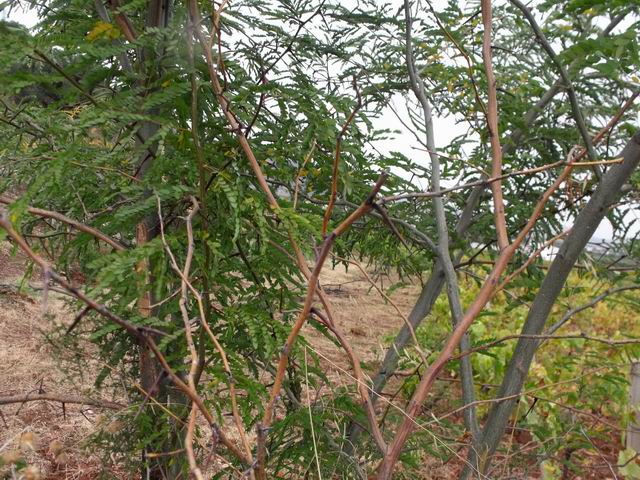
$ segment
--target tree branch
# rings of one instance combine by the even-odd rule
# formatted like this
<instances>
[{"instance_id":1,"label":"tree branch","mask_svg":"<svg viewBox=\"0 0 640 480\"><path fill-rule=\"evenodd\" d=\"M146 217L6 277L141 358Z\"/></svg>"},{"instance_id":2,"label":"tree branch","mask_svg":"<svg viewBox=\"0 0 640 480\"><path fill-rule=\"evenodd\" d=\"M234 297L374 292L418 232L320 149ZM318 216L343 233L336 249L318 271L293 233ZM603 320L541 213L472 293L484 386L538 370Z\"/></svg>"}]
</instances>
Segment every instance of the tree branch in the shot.
<instances>
[{"instance_id":1,"label":"tree branch","mask_svg":"<svg viewBox=\"0 0 640 480\"><path fill-rule=\"evenodd\" d=\"M28 207L27 211L32 214L45 218L50 218L69 225L78 230L88 234L108 244L118 251L126 250L126 247L111 237L94 228L77 221L58 212L32 207ZM0 196L0 204L9 205L18 200L6 196Z\"/></svg>"},{"instance_id":2,"label":"tree branch","mask_svg":"<svg viewBox=\"0 0 640 480\"><path fill-rule=\"evenodd\" d=\"M567 71L562 64L536 21L529 8L528 8L518 0L508 0L521 11L530 24L535 35L541 45L546 52L557 69L564 83L567 90L574 119L587 150L589 158L593 161L597 161L597 154L587 129L583 115L578 102L574 87ZM594 165L593 170L599 180L602 180L602 172L598 165Z\"/></svg>"},{"instance_id":3,"label":"tree branch","mask_svg":"<svg viewBox=\"0 0 640 480\"><path fill-rule=\"evenodd\" d=\"M4 405L37 401L48 401L59 402L65 404L75 404L88 405L102 408L118 410L125 408L125 405L116 402L105 400L95 399L88 397L74 395L70 395L47 393L35 393L31 394L6 396L0 396L0 405Z\"/></svg>"},{"instance_id":4,"label":"tree branch","mask_svg":"<svg viewBox=\"0 0 640 480\"><path fill-rule=\"evenodd\" d=\"M332 179L330 199L323 218L322 231L322 237L326 235L331 214L337 198L338 174L341 152L342 140L359 109L362 107L362 99L354 76L352 83L356 93L357 99L357 103L356 105L347 119L338 135L336 142L334 159L332 173Z\"/></svg>"},{"instance_id":5,"label":"tree branch","mask_svg":"<svg viewBox=\"0 0 640 480\"><path fill-rule=\"evenodd\" d=\"M435 192L440 192L440 159L436 151L431 105L426 95L423 83L416 70L413 55L412 24L411 7L409 0L405 0L404 4L405 14L405 54L409 78L412 91L422 106L426 135L426 142L431 162L431 189ZM437 250L439 259L444 271L453 326L455 328L462 317L463 311L460 299L457 277L449 251L449 235L443 200L441 196L434 196L433 200L438 236ZM475 400L475 394L473 382L473 372L470 359L466 358L461 363L460 369L463 403L472 405ZM479 429L477 421L475 407L465 410L465 426L474 438ZM468 335L464 335L461 341L460 348L464 351L471 347Z\"/></svg>"},{"instance_id":6,"label":"tree branch","mask_svg":"<svg viewBox=\"0 0 640 480\"><path fill-rule=\"evenodd\" d=\"M627 144L621 155L624 159L623 163L615 166L606 173L592 197L577 218L571 232L563 243L551 266L533 303L521 332L522 335L540 335L553 306L580 254L606 214L610 205L614 203L620 194L623 185L634 171L640 161L640 132L637 132ZM470 450L469 463L478 467L479 471L486 472L490 466L491 458L499 442L516 401L512 399L497 404L491 409L486 423L475 449ZM498 396L508 397L519 393L525 380L535 352L539 344L539 339L521 338L518 342L504 377ZM463 473L462 478L467 478L472 472L467 468Z\"/></svg>"},{"instance_id":7,"label":"tree branch","mask_svg":"<svg viewBox=\"0 0 640 480\"><path fill-rule=\"evenodd\" d=\"M500 143L498 121L498 108L495 76L493 71L491 47L492 15L492 9L491 0L481 0L482 19L484 28L483 33L482 55L488 84L488 102L486 115L488 131L492 150L492 177L501 177L502 169L502 148ZM509 244L507 231L501 182L499 180L490 184L493 196L495 225L499 250L504 250Z\"/></svg>"},{"instance_id":8,"label":"tree branch","mask_svg":"<svg viewBox=\"0 0 640 480\"><path fill-rule=\"evenodd\" d=\"M600 302L612 295L620 292L640 289L640 285L631 285L614 288L611 288L600 294L587 303L571 309L567 311L559 321L554 324L547 330L547 334L550 335L557 331L575 315L583 311L593 307Z\"/></svg>"}]
</instances>

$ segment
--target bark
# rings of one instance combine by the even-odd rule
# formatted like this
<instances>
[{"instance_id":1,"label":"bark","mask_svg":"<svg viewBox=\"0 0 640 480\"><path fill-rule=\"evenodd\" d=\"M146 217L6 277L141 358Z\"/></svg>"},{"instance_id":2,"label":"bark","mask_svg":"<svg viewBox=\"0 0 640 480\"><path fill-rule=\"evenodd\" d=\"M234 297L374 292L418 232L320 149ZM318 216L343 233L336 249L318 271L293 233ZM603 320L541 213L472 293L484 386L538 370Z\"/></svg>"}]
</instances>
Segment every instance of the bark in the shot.
<instances>
[{"instance_id":1,"label":"bark","mask_svg":"<svg viewBox=\"0 0 640 480\"><path fill-rule=\"evenodd\" d=\"M412 328L416 330L430 312L444 285L444 272L441 264L437 260L425 285L408 318ZM390 377L395 373L400 355L411 339L411 333L407 325L403 325L386 353L382 364L375 376L373 383L372 402L375 403ZM512 132L503 142L503 158L514 153L522 141L526 131L530 128L554 97L563 90L563 78L559 78L526 114L524 119L525 129L519 129ZM478 205L486 185L481 185L474 188L468 198L456 228L458 236L465 237L471 223L473 212ZM600 38L609 35L618 24L624 19L628 12L616 15L602 32ZM350 423L347 437L351 445L355 445L362 430L356 423ZM579 60L574 60L567 70L571 71ZM457 263L463 254L459 252L455 257Z\"/></svg>"},{"instance_id":2,"label":"bark","mask_svg":"<svg viewBox=\"0 0 640 480\"><path fill-rule=\"evenodd\" d=\"M162 403L168 400L169 394L161 378L162 368L147 344L142 342L138 345L139 359L140 385L147 395L155 397ZM143 150L138 160L135 177L142 180L153 164L157 151L157 143L147 144L160 127L154 123L146 122L141 125L136 137L136 145ZM142 260L137 266L137 272L144 275L144 285L141 285L141 295L138 300L138 311L141 316L147 318L153 315L152 306L154 302L148 285L152 283L151 266L147 260ZM168 28L172 0L152 0L148 2L146 28ZM171 466L170 457L158 457L152 461L148 460L143 452L143 466L142 477L151 480L161 480L176 473L176 465ZM161 74L161 67L157 62L163 55L163 48L144 49L138 71L143 77L142 82L148 84ZM136 245L140 246L150 241L160 233L157 213L149 213L136 226ZM172 450L178 439L178 435L172 435L167 441L166 450ZM153 419L153 424L158 423L158 428L163 427L157 422L162 422L162 416ZM158 111L150 111L152 115Z\"/></svg>"},{"instance_id":3,"label":"bark","mask_svg":"<svg viewBox=\"0 0 640 480\"><path fill-rule=\"evenodd\" d=\"M434 192L440 192L440 158L436 151L432 112L431 105L427 97L424 84L416 69L413 57L413 52L411 6L409 0L405 0L406 30L406 59L411 88L422 107L426 134L426 141L431 163L431 187ZM458 285L457 276L451 259L449 245L449 233L446 218L443 198L436 195L433 199L433 207L436 219L438 238L437 250L439 262L443 269L453 326L455 328L463 314ZM479 429L474 405L475 399L475 388L473 382L473 370L469 356L461 358L460 372L463 404L471 406L463 412L466 429L471 432L473 439L477 434ZM470 340L466 333L460 343L461 350L466 352L470 347Z\"/></svg>"},{"instance_id":4,"label":"bark","mask_svg":"<svg viewBox=\"0 0 640 480\"><path fill-rule=\"evenodd\" d=\"M436 260L431 274L409 316L409 320L413 328L417 329L422 321L430 312L444 285L444 271L440 262ZM381 367L375 377L373 387L376 393L380 393L386 384L387 380L395 372L400 354L411 339L409 328L404 324L391 346L388 350ZM468 198L463 211L456 227L456 233L460 236L465 236L472 222L473 214L479 203L486 185L482 185L474 188ZM562 89L560 83L556 82L530 110L525 117L526 127L530 127L544 109ZM524 136L524 131L518 130L511 134L503 149L503 155L512 154ZM456 264L462 256L462 252L455 257Z\"/></svg>"},{"instance_id":5,"label":"bark","mask_svg":"<svg viewBox=\"0 0 640 480\"><path fill-rule=\"evenodd\" d=\"M591 199L577 217L574 226L551 265L531 308L522 330L521 335L538 335L542 332L552 308L580 254L610 208L621 195L622 188L640 162L640 130L630 140L621 154L623 162L612 167L604 176ZM513 397L493 405L481 434L468 455L468 463L482 473L486 473L490 466L491 457L497 448L511 414L517 401L516 395L521 391L535 353L542 340L533 338L522 338L518 341L496 398ZM469 478L473 473L468 465L461 475L463 479Z\"/></svg>"},{"instance_id":6,"label":"bark","mask_svg":"<svg viewBox=\"0 0 640 480\"><path fill-rule=\"evenodd\" d=\"M140 363L141 385L148 393L153 388L160 371L147 348L141 344L140 351ZM170 0L151 0L148 6L146 26L152 28L162 28L168 26ZM157 215L153 213L146 216L136 227L136 242L138 246L148 242L157 236L159 232ZM156 157L157 144L147 145L138 161L136 178L143 179ZM144 123L138 131L137 144L140 148L158 131L158 125L154 123ZM152 303L151 294L147 292L140 297L138 305L139 313L144 317L149 317L153 313L151 307ZM152 77L158 75L159 71L153 72L146 68L145 61L154 61L153 52L145 51L141 70L147 70ZM137 268L147 272L147 282L151 281L149 277L150 265L143 260Z\"/></svg>"}]
</instances>

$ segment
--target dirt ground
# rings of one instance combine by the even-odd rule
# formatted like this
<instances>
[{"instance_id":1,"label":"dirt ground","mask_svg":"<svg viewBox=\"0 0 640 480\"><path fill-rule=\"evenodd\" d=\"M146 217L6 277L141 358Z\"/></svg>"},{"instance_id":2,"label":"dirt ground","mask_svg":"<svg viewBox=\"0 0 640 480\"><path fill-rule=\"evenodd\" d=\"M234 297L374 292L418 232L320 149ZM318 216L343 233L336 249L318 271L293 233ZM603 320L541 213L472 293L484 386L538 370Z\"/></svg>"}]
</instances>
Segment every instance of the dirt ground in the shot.
<instances>
[{"instance_id":1,"label":"dirt ground","mask_svg":"<svg viewBox=\"0 0 640 480\"><path fill-rule=\"evenodd\" d=\"M74 316L65 306L64 296L49 291L45 315L41 294L23 295L15 287L21 283L25 268L25 258L5 244L0 244L0 328L3 333L0 337L0 397L41 393L64 394L90 388L94 379L86 376L81 381L60 370L59 354L46 340L46 333L61 323L68 325ZM84 450L84 442L98 426L100 409L73 404L65 404L63 409L59 402L33 401L0 406L2 429L0 433L0 454L20 454L28 465L35 467L40 474L32 478L55 479L63 478L84 479L94 478L100 467L100 461ZM334 306L338 326L348 338L362 363L372 371L383 357L386 343L403 321L393 306L384 300L356 267L350 267L348 272L342 267L325 269L321 280ZM332 379L339 385L352 385L351 369L345 353L311 327L305 327L304 333ZM418 292L417 286L398 289L392 296L394 303L407 315ZM62 443L64 454L60 461L56 462L57 442ZM390 280L370 272L378 283L389 285ZM42 282L36 272L28 283L32 285Z\"/></svg>"},{"instance_id":2,"label":"dirt ground","mask_svg":"<svg viewBox=\"0 0 640 480\"><path fill-rule=\"evenodd\" d=\"M91 388L94 378L86 373L98 370L87 367L83 378L63 372L59 355L46 339L46 333L60 324L68 325L74 316L65 306L64 296L49 292L45 310L41 294L29 296L18 293L16 287L23 276L25 259L19 254L13 255L7 243L0 245L0 377L0 398L15 395L32 395L38 393L92 395ZM99 428L105 428L102 413L99 408L49 401L34 401L0 406L0 455L19 455L32 470L18 474L0 466L0 476L29 479L69 479L86 480L96 478L102 467L100 459L85 449L86 439ZM386 345L403 322L395 307L407 316L419 292L419 286L408 286L395 290L391 296L392 303L384 300L359 269L352 265L347 272L341 265L335 269L325 268L320 280L333 305L338 328L346 335L368 374L372 374L384 355ZM325 370L336 385L353 385L350 364L345 353L311 327L305 326L303 333L320 359ZM454 479L461 462L443 463L425 453L422 479ZM618 446L614 443L602 448L609 462L616 462ZM535 449L528 436L517 434L512 437L523 448ZM540 467L532 463L529 473L509 478L539 478ZM369 275L380 285L389 286L394 280L369 271ZM608 472L601 470L586 478L608 478ZM114 470L107 478L128 478ZM41 280L36 272L30 282L37 285ZM594 454L593 463L602 463L602 458ZM86 361L94 362L89 348Z\"/></svg>"},{"instance_id":3,"label":"dirt ground","mask_svg":"<svg viewBox=\"0 0 640 480\"><path fill-rule=\"evenodd\" d=\"M7 243L0 245L0 347L0 398L21 395L92 395L90 388L94 379L91 368L86 368L82 376L63 371L60 356L47 340L46 333L73 319L73 314L66 308L63 296L55 292L48 292L46 306L40 294L31 296L19 293L16 287L23 279L25 260L21 254L14 255ZM85 441L95 430L100 419L98 408L75 404L45 401L31 401L0 406L0 453L5 457L19 456L23 461L17 465L27 464L29 468L16 473L15 467L0 467L0 475L28 480L43 479L67 479L86 480L96 478L101 470L100 460L85 449ZM37 271L28 282L31 284L41 284ZM86 362L92 362L91 355L87 352Z\"/></svg>"},{"instance_id":4,"label":"dirt ground","mask_svg":"<svg viewBox=\"0 0 640 480\"><path fill-rule=\"evenodd\" d=\"M386 346L404 322L396 308L407 318L420 291L419 286L409 286L396 289L389 297L393 304L385 300L366 277L356 266L350 265L347 271L341 264L333 268L326 266L321 275L321 283L332 304L337 326L349 341L367 372L373 373L384 357ZM343 370L351 371L348 355L308 324L303 329L303 334L307 337L326 366L349 383L354 383ZM365 270L370 279L383 290L399 279Z\"/></svg>"}]
</instances>

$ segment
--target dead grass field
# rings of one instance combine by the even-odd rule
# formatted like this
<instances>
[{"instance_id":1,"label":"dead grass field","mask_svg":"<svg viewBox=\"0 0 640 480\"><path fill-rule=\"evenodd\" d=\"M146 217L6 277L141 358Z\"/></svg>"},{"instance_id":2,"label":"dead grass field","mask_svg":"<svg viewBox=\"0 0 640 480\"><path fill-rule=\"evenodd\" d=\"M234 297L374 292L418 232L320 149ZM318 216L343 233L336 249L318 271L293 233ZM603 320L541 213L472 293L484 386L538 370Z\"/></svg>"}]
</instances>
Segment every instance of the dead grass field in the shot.
<instances>
[{"instance_id":1,"label":"dead grass field","mask_svg":"<svg viewBox=\"0 0 640 480\"><path fill-rule=\"evenodd\" d=\"M16 288L6 288L19 285L25 270L25 258L19 254L14 255L7 243L0 246L0 284L5 286L0 292L0 352L0 397L32 394L43 392L63 395L85 391L89 396L93 378L86 374L81 382L61 370L59 353L46 341L46 333L60 323L69 324L74 316L65 306L64 297L54 292L49 292L45 317L41 295L21 295ZM27 463L37 468L42 479L94 479L101 467L99 459L89 454L84 448L85 441L98 426L99 409L75 404L65 404L64 411L60 402L35 401L0 406L2 429L0 433L0 453L19 452ZM363 364L372 371L384 355L385 338L393 334L402 323L402 319L391 304L385 302L355 266L347 271L341 266L335 269L326 268L322 276L322 282L334 305L338 326L349 339ZM305 327L304 332L336 386L352 385L351 371L347 356L331 342L310 327ZM392 296L394 303L407 315L419 290L416 286L398 289ZM55 441L60 442L64 449L63 462L56 462L56 455L50 450L50 444ZM21 439L26 433L28 438L32 432L37 440L33 446L21 445ZM39 283L39 276L35 273L31 283ZM389 278L383 278L383 282L389 285Z\"/></svg>"},{"instance_id":2,"label":"dead grass field","mask_svg":"<svg viewBox=\"0 0 640 480\"><path fill-rule=\"evenodd\" d=\"M45 393L55 395L92 395L91 388L94 378L92 368L86 368L81 375L65 373L61 367L63 359L47 340L46 333L61 324L67 324L74 316L66 307L63 296L54 292L49 293L45 309L40 295L29 296L9 287L20 284L24 271L25 259L19 254L14 256L6 243L0 246L0 354L0 397ZM85 480L97 478L102 468L100 460L85 449L85 441L97 427L100 418L98 409L76 404L45 401L28 402L0 406L0 454L19 455L32 469L26 473L20 472L24 479L70 479ZM0 474L21 477L4 466ZM36 272L32 279L35 284L42 282ZM91 355L88 350L86 362L92 362Z\"/></svg>"},{"instance_id":3,"label":"dead grass field","mask_svg":"<svg viewBox=\"0 0 640 480\"><path fill-rule=\"evenodd\" d=\"M46 333L60 324L68 325L74 316L65 306L63 295L49 292L46 316L40 294L24 295L8 285L18 285L24 271L24 257L12 254L7 244L0 244L0 336L0 397L40 393L61 394L75 393L90 396L96 368L86 368L82 378L63 372L60 355L46 340ZM31 476L14 474L6 467L0 467L0 474L10 478L39 479L94 479L102 469L101 460L85 449L86 440L98 428L104 428L98 408L66 403L64 409L59 402L34 401L20 404L0 405L0 454L20 454L33 469ZM361 272L354 265L347 271L341 266L334 269L326 267L320 280L333 303L338 326L350 341L368 374L372 374L383 357L388 340L404 322L393 305L383 299ZM348 360L345 353L311 327L306 326L303 332L320 359L323 367L336 387L354 385ZM454 460L444 464L425 453L422 479L454 479L461 462ZM395 290L391 296L392 301L404 314L408 314L419 292L419 286L407 286ZM372 277L388 286L396 280L369 272ZM514 478L537 478L538 468L532 464L529 474ZM110 471L106 478L130 478L117 471ZM608 457L615 462L618 446L612 445ZM532 439L515 437L515 442L524 445ZM94 361L88 346L86 362ZM37 283L41 280L34 274L32 281ZM438 408L448 408L446 402ZM594 462L603 461L595 456ZM380 401L381 409L386 406Z\"/></svg>"}]
</instances>

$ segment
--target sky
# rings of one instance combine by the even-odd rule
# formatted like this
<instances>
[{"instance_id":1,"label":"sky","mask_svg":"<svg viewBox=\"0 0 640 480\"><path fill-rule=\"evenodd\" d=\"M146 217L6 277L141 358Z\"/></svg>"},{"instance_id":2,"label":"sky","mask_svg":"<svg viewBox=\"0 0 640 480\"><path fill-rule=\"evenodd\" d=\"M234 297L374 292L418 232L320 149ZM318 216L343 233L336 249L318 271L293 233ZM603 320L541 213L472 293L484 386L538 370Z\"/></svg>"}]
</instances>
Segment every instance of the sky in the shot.
<instances>
[{"instance_id":1,"label":"sky","mask_svg":"<svg viewBox=\"0 0 640 480\"><path fill-rule=\"evenodd\" d=\"M429 162L427 152L416 150L420 146L411 134L407 133L396 138L380 142L376 147L383 153L394 151L400 152L417 163L426 166ZM466 127L461 124L457 124L454 117L444 117L434 118L434 128L437 149L447 146L451 140L465 131ZM0 11L0 19L7 19L18 22L30 28L36 24L38 19L35 11L27 9L14 8L8 16L5 12ZM382 116L374 121L374 126L378 128L389 128L403 131L405 129L390 108ZM592 238L592 242L605 241L611 239L613 230L608 220L604 219ZM394 108L402 117L406 111L403 98L396 98L394 102ZM624 218L629 221L640 218L640 213L634 210L629 210ZM422 189L428 189L427 179L418 179L413 181ZM634 236L640 229L640 222L629 233ZM568 220L564 228L570 228L571 220Z\"/></svg>"}]
</instances>

